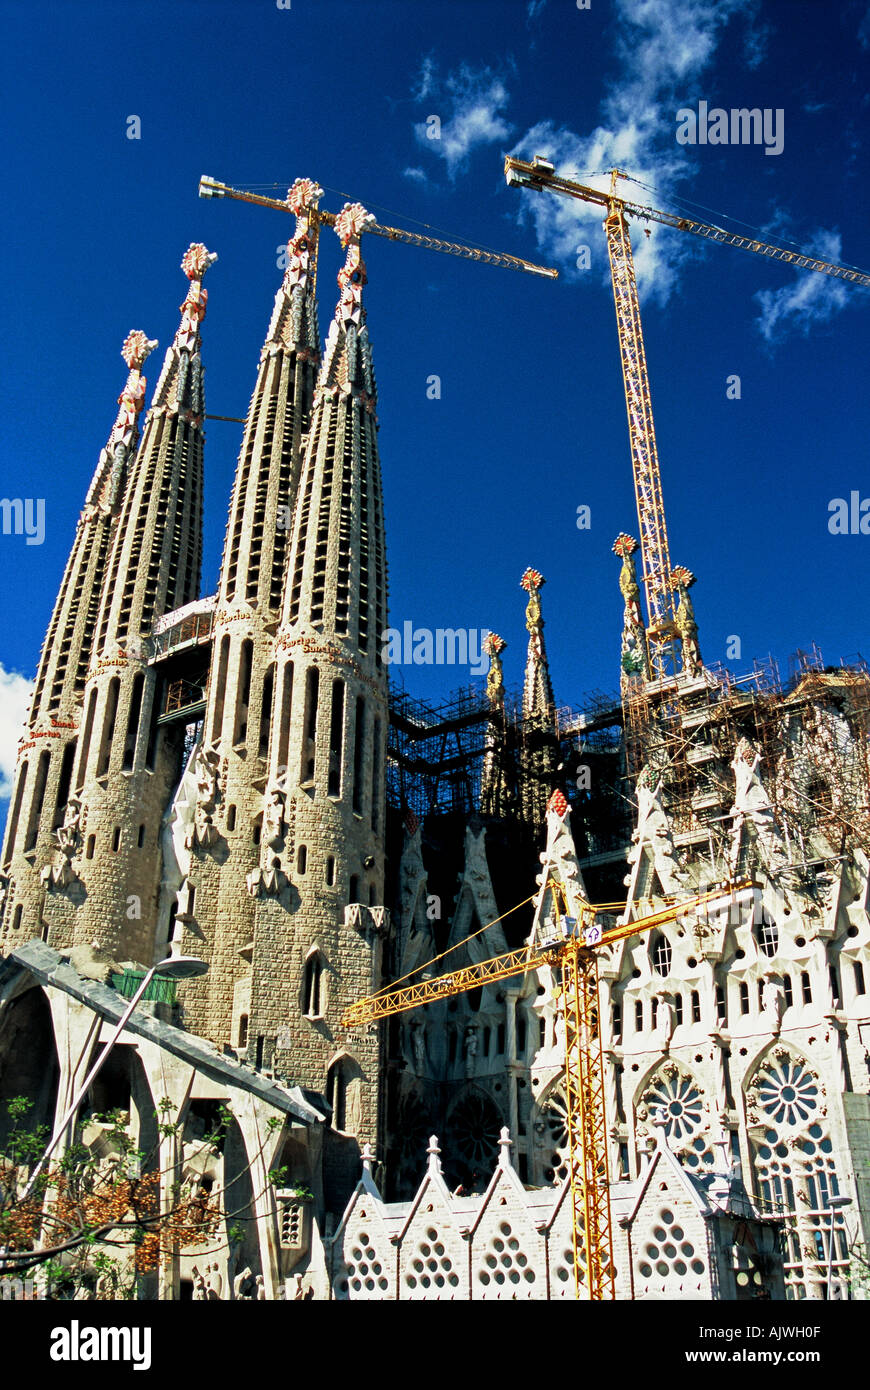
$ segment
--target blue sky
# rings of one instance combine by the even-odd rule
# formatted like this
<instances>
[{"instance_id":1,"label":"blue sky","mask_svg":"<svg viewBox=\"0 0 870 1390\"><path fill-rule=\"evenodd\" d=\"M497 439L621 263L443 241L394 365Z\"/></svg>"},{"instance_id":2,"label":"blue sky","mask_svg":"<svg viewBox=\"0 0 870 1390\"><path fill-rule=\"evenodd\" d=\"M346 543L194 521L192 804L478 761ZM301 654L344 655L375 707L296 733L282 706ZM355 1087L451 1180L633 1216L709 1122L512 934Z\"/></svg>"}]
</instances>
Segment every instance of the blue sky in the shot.
<instances>
[{"instance_id":1,"label":"blue sky","mask_svg":"<svg viewBox=\"0 0 870 1390\"><path fill-rule=\"evenodd\" d=\"M57 4L1 3L5 212L0 231L5 272L0 375L4 400L0 496L46 499L45 544L0 534L0 773L8 776L32 678L76 522L125 374L119 346L133 327L161 340L146 369L151 393L186 285L177 264L192 239L218 252L203 336L208 411L244 415L280 274L275 257L290 228L280 214L196 197L202 172L234 185L276 184L278 197L299 174L319 180L333 211L351 196L384 221L442 232L559 267L557 283L369 239L367 301L377 374L393 624L495 629L507 640L506 682L520 683L525 652L521 572L532 564L545 574L544 615L558 703L579 704L586 690L617 690L621 611L613 538L637 530L615 325L600 213L560 199L507 189L501 168L505 152L547 153L568 176L621 166L658 191L640 198L672 209L680 199L861 268L870 268L868 225L870 14L866 0L825 3L672 0L515 0L295 0L284 10L272 0ZM829 663L862 650L869 656L865 592L869 537L828 533L830 499L870 494L866 352L868 292L661 227L634 234L672 558L698 574L694 597L704 658L724 661L728 637L741 638L740 670L771 651L786 670L789 653L816 640ZM783 111L784 148L677 144L677 110L708 104ZM211 422L206 443L206 534L203 592L214 589L241 426ZM458 667L405 668L408 687L434 699L469 679ZM324 330L337 300L338 243L325 232L318 289ZM726 378L740 375L741 399L726 400ZM591 529L576 528L580 505L591 507ZM140 117L141 139L127 139L129 115ZM576 269L579 245L589 246L590 269ZM441 399L426 398L430 376L440 376Z\"/></svg>"}]
</instances>

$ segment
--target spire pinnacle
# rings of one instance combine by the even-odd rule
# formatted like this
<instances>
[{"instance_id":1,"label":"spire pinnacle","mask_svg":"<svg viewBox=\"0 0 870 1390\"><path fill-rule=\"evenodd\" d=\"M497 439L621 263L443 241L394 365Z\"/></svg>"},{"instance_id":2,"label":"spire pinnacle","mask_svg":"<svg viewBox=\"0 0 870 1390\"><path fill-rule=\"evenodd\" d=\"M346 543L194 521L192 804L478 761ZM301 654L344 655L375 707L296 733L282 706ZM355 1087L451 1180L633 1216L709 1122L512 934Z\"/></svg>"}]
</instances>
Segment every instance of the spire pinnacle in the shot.
<instances>
[{"instance_id":1,"label":"spire pinnacle","mask_svg":"<svg viewBox=\"0 0 870 1390\"><path fill-rule=\"evenodd\" d=\"M624 689L636 676L649 680L650 672L647 638L640 606L640 589L637 577L634 556L639 547L637 540L626 533L619 533L613 545L613 552L623 560L618 583L624 602L624 610L621 655L621 683Z\"/></svg>"},{"instance_id":2,"label":"spire pinnacle","mask_svg":"<svg viewBox=\"0 0 870 1390\"><path fill-rule=\"evenodd\" d=\"M529 566L524 573L520 582L529 595L526 611L526 626L529 633L529 641L523 697L523 710L525 715L535 715L550 719L554 700L543 636L544 623L539 596L541 588L546 581L541 573Z\"/></svg>"},{"instance_id":3,"label":"spire pinnacle","mask_svg":"<svg viewBox=\"0 0 870 1390\"><path fill-rule=\"evenodd\" d=\"M122 346L121 354L129 370L127 380L118 400L119 409L107 443L101 453L85 503L82 520L88 521L99 512L108 513L115 509L126 464L138 441L138 420L143 406L147 382L140 370L149 354L157 347L157 341L148 339L141 330L130 331Z\"/></svg>"},{"instance_id":4,"label":"spire pinnacle","mask_svg":"<svg viewBox=\"0 0 870 1390\"><path fill-rule=\"evenodd\" d=\"M196 426L201 426L204 409L202 386L202 367L199 355L201 346L200 325L206 314L208 295L202 284L205 273L218 259L216 253L210 253L202 243L192 243L183 256L181 267L191 284L180 308L182 318L172 344L168 350L154 396L150 413L178 413L183 419Z\"/></svg>"},{"instance_id":5,"label":"spire pinnacle","mask_svg":"<svg viewBox=\"0 0 870 1390\"><path fill-rule=\"evenodd\" d=\"M273 355L283 349L296 351L298 359L317 363L320 359L320 343L314 306L320 226L316 208L324 190L315 182L306 178L297 178L288 190L287 203L296 218L295 232L287 243L285 275L277 294L262 356Z\"/></svg>"},{"instance_id":6,"label":"spire pinnacle","mask_svg":"<svg viewBox=\"0 0 870 1390\"><path fill-rule=\"evenodd\" d=\"M360 401L366 411L373 416L376 403L376 392L370 347L362 302L362 289L367 282L366 267L361 255L360 240L362 232L376 220L360 203L347 203L335 218L334 230L346 252L346 260L337 277L341 295L328 336L318 391L330 394L337 390Z\"/></svg>"},{"instance_id":7,"label":"spire pinnacle","mask_svg":"<svg viewBox=\"0 0 870 1390\"><path fill-rule=\"evenodd\" d=\"M693 677L698 675L703 665L698 639L698 628L695 618L693 604L688 591L696 582L696 576L684 566L676 566L671 571L670 586L678 596L678 607L675 616L675 624L682 647L682 667L685 674Z\"/></svg>"}]
</instances>

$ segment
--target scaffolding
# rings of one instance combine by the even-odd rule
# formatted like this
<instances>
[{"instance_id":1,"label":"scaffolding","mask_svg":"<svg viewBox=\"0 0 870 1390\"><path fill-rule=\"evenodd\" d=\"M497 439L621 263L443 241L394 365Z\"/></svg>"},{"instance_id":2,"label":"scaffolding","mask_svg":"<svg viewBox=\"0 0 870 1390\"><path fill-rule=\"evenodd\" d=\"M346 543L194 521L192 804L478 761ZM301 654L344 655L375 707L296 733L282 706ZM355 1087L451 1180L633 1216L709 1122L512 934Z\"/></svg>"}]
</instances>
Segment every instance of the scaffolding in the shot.
<instances>
[{"instance_id":1,"label":"scaffolding","mask_svg":"<svg viewBox=\"0 0 870 1390\"><path fill-rule=\"evenodd\" d=\"M755 664L753 670L740 678L721 665L702 668L694 677L683 673L656 681L631 680L623 683L626 765L633 783L645 768L649 784L660 782L676 845L686 849L696 846L716 864L727 850L733 825L734 757L739 740L746 739L759 756L759 769L791 864L813 876L828 861L843 854L847 845L857 844L870 854L870 672L860 656L836 667L826 667L816 645L791 657L785 683L773 658Z\"/></svg>"}]
</instances>

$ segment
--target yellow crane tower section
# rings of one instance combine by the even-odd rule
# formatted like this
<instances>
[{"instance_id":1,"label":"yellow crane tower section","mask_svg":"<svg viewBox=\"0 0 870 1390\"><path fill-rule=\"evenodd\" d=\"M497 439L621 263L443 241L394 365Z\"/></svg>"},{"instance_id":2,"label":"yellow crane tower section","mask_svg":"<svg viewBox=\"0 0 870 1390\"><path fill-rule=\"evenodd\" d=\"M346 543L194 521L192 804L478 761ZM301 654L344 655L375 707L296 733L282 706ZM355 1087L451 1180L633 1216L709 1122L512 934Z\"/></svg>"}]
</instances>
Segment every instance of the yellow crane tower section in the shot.
<instances>
[{"instance_id":1,"label":"yellow crane tower section","mask_svg":"<svg viewBox=\"0 0 870 1390\"><path fill-rule=\"evenodd\" d=\"M620 197L616 192L617 179L629 177L617 170L610 171L610 189L606 192L557 175L551 162L537 155L531 163L507 156L504 167L507 185L550 191L603 207L612 282L628 421L641 550L643 583L646 599L651 676L655 681L676 673L675 604L665 512L632 250L627 223L628 214L647 222L656 222L717 242L740 247L770 258L863 286L870 286L870 274L728 231L711 224L664 211Z\"/></svg>"},{"instance_id":2,"label":"yellow crane tower section","mask_svg":"<svg viewBox=\"0 0 870 1390\"><path fill-rule=\"evenodd\" d=\"M666 906L662 910L603 932L596 918L602 911L623 905L582 903L578 916L568 916L566 893L561 883L545 870L538 896L532 933L526 946L445 974L396 988L391 986L348 1007L339 1022L348 1030L372 1024L415 1007L463 993L489 983L549 966L561 973L558 993L564 1027L564 1065L572 1219L575 1295L579 1297L584 1282L590 1300L615 1299L615 1274L605 1096L597 964L598 950L699 910L709 914L727 910L755 886L748 880Z\"/></svg>"}]
</instances>

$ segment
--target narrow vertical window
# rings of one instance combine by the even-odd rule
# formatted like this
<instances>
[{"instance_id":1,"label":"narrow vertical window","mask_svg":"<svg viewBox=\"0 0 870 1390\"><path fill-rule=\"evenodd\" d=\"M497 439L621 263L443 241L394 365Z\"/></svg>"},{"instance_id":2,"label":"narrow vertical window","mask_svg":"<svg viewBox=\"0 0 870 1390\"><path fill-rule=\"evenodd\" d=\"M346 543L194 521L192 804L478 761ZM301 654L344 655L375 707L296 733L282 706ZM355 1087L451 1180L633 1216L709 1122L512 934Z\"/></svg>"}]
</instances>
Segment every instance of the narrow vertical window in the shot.
<instances>
[{"instance_id":1,"label":"narrow vertical window","mask_svg":"<svg viewBox=\"0 0 870 1390\"><path fill-rule=\"evenodd\" d=\"M833 963L829 965L829 977L834 1007L839 1008L841 1000L839 977L837 966Z\"/></svg>"},{"instance_id":2,"label":"narrow vertical window","mask_svg":"<svg viewBox=\"0 0 870 1390\"><path fill-rule=\"evenodd\" d=\"M352 875L350 879L349 892L349 903L359 903L359 877L356 875Z\"/></svg>"},{"instance_id":3,"label":"narrow vertical window","mask_svg":"<svg viewBox=\"0 0 870 1390\"><path fill-rule=\"evenodd\" d=\"M271 727L271 720L274 686L275 667L273 663L268 669L264 678L262 690L259 727L258 757L264 758L268 756Z\"/></svg>"},{"instance_id":4,"label":"narrow vertical window","mask_svg":"<svg viewBox=\"0 0 870 1390\"><path fill-rule=\"evenodd\" d=\"M24 849L25 853L33 849L37 842L39 823L43 807L50 759L50 754L47 750L42 752L38 761L33 795Z\"/></svg>"},{"instance_id":5,"label":"narrow vertical window","mask_svg":"<svg viewBox=\"0 0 870 1390\"><path fill-rule=\"evenodd\" d=\"M316 760L316 745L319 687L319 669L315 665L306 672L304 717L303 724L303 740L300 776L303 784L310 784L315 780Z\"/></svg>"},{"instance_id":6,"label":"narrow vertical window","mask_svg":"<svg viewBox=\"0 0 870 1390\"><path fill-rule=\"evenodd\" d=\"M299 846L297 853L297 871L300 875L305 873L307 868L307 847L303 844Z\"/></svg>"},{"instance_id":7,"label":"narrow vertical window","mask_svg":"<svg viewBox=\"0 0 870 1390\"><path fill-rule=\"evenodd\" d=\"M251 685L253 654L253 643L251 639L245 639L241 645L239 661L239 673L233 742L234 746L244 745L247 738L248 718Z\"/></svg>"},{"instance_id":8,"label":"narrow vertical window","mask_svg":"<svg viewBox=\"0 0 870 1390\"><path fill-rule=\"evenodd\" d=\"M790 1009L793 1005L793 988L791 976L787 974L783 976L783 985L785 1001L785 1007Z\"/></svg>"},{"instance_id":9,"label":"narrow vertical window","mask_svg":"<svg viewBox=\"0 0 870 1390\"><path fill-rule=\"evenodd\" d=\"M278 741L277 754L277 770L279 774L286 770L288 763L290 727L291 722L294 669L294 662L288 662L283 666L277 737Z\"/></svg>"},{"instance_id":10,"label":"narrow vertical window","mask_svg":"<svg viewBox=\"0 0 870 1390\"><path fill-rule=\"evenodd\" d=\"M92 689L89 696L88 706L81 743L81 751L76 782L76 790L81 790L84 782L89 753L95 715L97 695L97 689Z\"/></svg>"},{"instance_id":11,"label":"narrow vertical window","mask_svg":"<svg viewBox=\"0 0 870 1390\"><path fill-rule=\"evenodd\" d=\"M65 817L65 810L69 797L75 751L75 743L71 741L66 746L64 750L54 808L53 827L55 829L62 825Z\"/></svg>"},{"instance_id":12,"label":"narrow vertical window","mask_svg":"<svg viewBox=\"0 0 870 1390\"><path fill-rule=\"evenodd\" d=\"M644 1010L643 1001L637 1000L635 1003L635 1032L642 1032L644 1027Z\"/></svg>"},{"instance_id":13,"label":"narrow vertical window","mask_svg":"<svg viewBox=\"0 0 870 1390\"><path fill-rule=\"evenodd\" d=\"M690 996L691 1014L693 1023L700 1023L701 1017L700 996L698 991L692 990Z\"/></svg>"},{"instance_id":14,"label":"narrow vertical window","mask_svg":"<svg viewBox=\"0 0 870 1390\"><path fill-rule=\"evenodd\" d=\"M230 641L229 635L225 635L221 640L219 650L217 668L215 675L215 696L213 710L211 737L212 743L218 743L221 737L223 721Z\"/></svg>"},{"instance_id":15,"label":"narrow vertical window","mask_svg":"<svg viewBox=\"0 0 870 1390\"><path fill-rule=\"evenodd\" d=\"M674 1006L675 1020L675 1026L681 1026L683 1022L683 994L678 992L675 996Z\"/></svg>"},{"instance_id":16,"label":"narrow vertical window","mask_svg":"<svg viewBox=\"0 0 870 1390\"><path fill-rule=\"evenodd\" d=\"M122 770L131 771L134 766L135 754L140 720L145 677L143 672L139 672L134 678L129 708L123 755Z\"/></svg>"},{"instance_id":17,"label":"narrow vertical window","mask_svg":"<svg viewBox=\"0 0 870 1390\"><path fill-rule=\"evenodd\" d=\"M364 750L365 732L365 699L359 695L356 703L354 740L352 810L357 814L362 815Z\"/></svg>"},{"instance_id":18,"label":"narrow vertical window","mask_svg":"<svg viewBox=\"0 0 870 1390\"><path fill-rule=\"evenodd\" d=\"M120 677L113 677L109 684L106 700L100 749L96 773L97 777L102 777L108 775L120 690Z\"/></svg>"},{"instance_id":19,"label":"narrow vertical window","mask_svg":"<svg viewBox=\"0 0 870 1390\"><path fill-rule=\"evenodd\" d=\"M747 1015L750 1011L749 987L747 982L744 981L739 983L739 1003L741 1015Z\"/></svg>"},{"instance_id":20,"label":"narrow vertical window","mask_svg":"<svg viewBox=\"0 0 870 1390\"><path fill-rule=\"evenodd\" d=\"M801 972L801 985L803 1002L806 1004L812 1004L813 1000L810 976L808 972Z\"/></svg>"},{"instance_id":21,"label":"narrow vertical window","mask_svg":"<svg viewBox=\"0 0 870 1390\"><path fill-rule=\"evenodd\" d=\"M863 967L860 962L853 962L853 968L855 988L856 994L860 996L865 993L865 983Z\"/></svg>"},{"instance_id":22,"label":"narrow vertical window","mask_svg":"<svg viewBox=\"0 0 870 1390\"><path fill-rule=\"evenodd\" d=\"M727 1025L727 1003L724 985L718 984L715 988L716 1017L718 1023L722 1025Z\"/></svg>"},{"instance_id":23,"label":"narrow vertical window","mask_svg":"<svg viewBox=\"0 0 870 1390\"><path fill-rule=\"evenodd\" d=\"M138 828L137 847L140 848L144 847L146 832L146 826L143 822Z\"/></svg>"},{"instance_id":24,"label":"narrow vertical window","mask_svg":"<svg viewBox=\"0 0 870 1390\"><path fill-rule=\"evenodd\" d=\"M25 760L20 769L14 804L7 831L7 843L5 864L12 858L20 813L27 781L29 763Z\"/></svg>"},{"instance_id":25,"label":"narrow vertical window","mask_svg":"<svg viewBox=\"0 0 870 1390\"><path fill-rule=\"evenodd\" d=\"M374 721L372 743L372 792L371 823L372 829L376 834L379 830L380 816L379 801L381 784L380 771L380 758L381 722L377 717Z\"/></svg>"},{"instance_id":26,"label":"narrow vertical window","mask_svg":"<svg viewBox=\"0 0 870 1390\"><path fill-rule=\"evenodd\" d=\"M331 709L328 784L328 794L337 797L341 795L344 725L345 687L342 679L335 679L333 683Z\"/></svg>"},{"instance_id":27,"label":"narrow vertical window","mask_svg":"<svg viewBox=\"0 0 870 1390\"><path fill-rule=\"evenodd\" d=\"M307 958L305 965L303 989L304 997L304 1012L306 1016L314 1018L323 1015L322 1001L322 959L319 952L315 951Z\"/></svg>"},{"instance_id":28,"label":"narrow vertical window","mask_svg":"<svg viewBox=\"0 0 870 1390\"><path fill-rule=\"evenodd\" d=\"M326 857L325 876L326 885L330 887L334 886L335 882L335 858L330 855Z\"/></svg>"}]
</instances>

